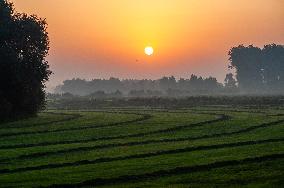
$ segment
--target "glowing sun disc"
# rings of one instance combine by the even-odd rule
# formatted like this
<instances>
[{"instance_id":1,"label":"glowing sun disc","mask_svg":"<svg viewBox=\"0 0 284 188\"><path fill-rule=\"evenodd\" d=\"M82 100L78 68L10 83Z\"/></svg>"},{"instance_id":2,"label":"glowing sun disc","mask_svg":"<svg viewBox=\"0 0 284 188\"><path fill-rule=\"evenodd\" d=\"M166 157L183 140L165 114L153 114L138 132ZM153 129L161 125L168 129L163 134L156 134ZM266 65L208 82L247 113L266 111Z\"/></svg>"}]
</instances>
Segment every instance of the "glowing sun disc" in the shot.
<instances>
[{"instance_id":1,"label":"glowing sun disc","mask_svg":"<svg viewBox=\"0 0 284 188\"><path fill-rule=\"evenodd\" d=\"M145 51L145 54L149 56L153 55L154 51L153 47L147 46L149 47L146 47L144 51Z\"/></svg>"}]
</instances>

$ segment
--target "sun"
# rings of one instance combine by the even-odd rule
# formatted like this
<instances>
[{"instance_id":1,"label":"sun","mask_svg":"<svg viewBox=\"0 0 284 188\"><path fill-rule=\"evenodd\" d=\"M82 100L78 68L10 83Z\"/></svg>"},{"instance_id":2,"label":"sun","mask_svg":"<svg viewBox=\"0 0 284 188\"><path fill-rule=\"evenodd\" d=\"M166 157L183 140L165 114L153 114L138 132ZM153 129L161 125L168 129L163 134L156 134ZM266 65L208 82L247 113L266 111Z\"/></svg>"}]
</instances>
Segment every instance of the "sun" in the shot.
<instances>
[{"instance_id":1,"label":"sun","mask_svg":"<svg viewBox=\"0 0 284 188\"><path fill-rule=\"evenodd\" d=\"M153 47L149 46L147 46L144 51L145 51L145 54L149 56L153 55L154 51Z\"/></svg>"}]
</instances>

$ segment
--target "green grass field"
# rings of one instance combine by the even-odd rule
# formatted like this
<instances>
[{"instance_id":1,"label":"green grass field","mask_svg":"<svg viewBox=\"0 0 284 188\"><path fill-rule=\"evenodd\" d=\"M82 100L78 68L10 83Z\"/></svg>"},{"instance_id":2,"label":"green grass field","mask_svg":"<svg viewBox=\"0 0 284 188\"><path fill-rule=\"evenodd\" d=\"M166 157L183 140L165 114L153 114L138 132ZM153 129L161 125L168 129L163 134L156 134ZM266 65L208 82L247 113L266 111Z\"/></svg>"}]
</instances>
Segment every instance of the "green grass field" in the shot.
<instances>
[{"instance_id":1,"label":"green grass field","mask_svg":"<svg viewBox=\"0 0 284 188\"><path fill-rule=\"evenodd\" d=\"M165 109L147 109L139 108L109 109L98 111L62 111L57 110L42 112L38 117L14 122L0 124L0 187L151 187L237 187L241 186L252 187L283 187L284 183L284 109L278 108L235 108L214 106L216 107L199 107L184 109L169 110Z\"/></svg>"}]
</instances>

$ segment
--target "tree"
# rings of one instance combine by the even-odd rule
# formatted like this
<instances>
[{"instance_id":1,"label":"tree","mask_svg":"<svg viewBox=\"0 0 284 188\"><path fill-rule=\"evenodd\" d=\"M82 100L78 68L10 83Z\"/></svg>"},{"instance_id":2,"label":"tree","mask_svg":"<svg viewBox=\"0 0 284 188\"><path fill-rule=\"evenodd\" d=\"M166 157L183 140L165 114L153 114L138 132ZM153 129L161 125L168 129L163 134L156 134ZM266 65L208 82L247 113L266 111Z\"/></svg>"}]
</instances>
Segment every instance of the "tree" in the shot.
<instances>
[{"instance_id":1,"label":"tree","mask_svg":"<svg viewBox=\"0 0 284 188\"><path fill-rule=\"evenodd\" d=\"M237 75L236 76L240 89L247 92L255 92L261 90L263 85L263 80L261 72L261 70L262 52L260 48L255 47L251 45L247 47L240 45L240 46L232 48L229 52L230 68L235 68L236 70Z\"/></svg>"},{"instance_id":2,"label":"tree","mask_svg":"<svg viewBox=\"0 0 284 188\"><path fill-rule=\"evenodd\" d=\"M164 77L158 80L160 89L163 91L167 91L169 89L175 89L176 87L176 80L174 76L170 76L172 77Z\"/></svg>"},{"instance_id":3,"label":"tree","mask_svg":"<svg viewBox=\"0 0 284 188\"><path fill-rule=\"evenodd\" d=\"M225 87L229 89L233 89L237 88L237 82L234 78L232 73L228 73L228 75L227 73L224 81L225 83Z\"/></svg>"},{"instance_id":4,"label":"tree","mask_svg":"<svg viewBox=\"0 0 284 188\"><path fill-rule=\"evenodd\" d=\"M45 20L39 18L35 15L29 16L26 14L19 14L14 11L13 4L5 0L0 0L0 103L2 108L9 110L4 113L6 114L0 112L1 119L9 117L27 116L34 115L44 107L45 99L44 84L48 80L51 73L48 63L45 59L48 54L49 46L49 40L47 30L47 24Z\"/></svg>"},{"instance_id":5,"label":"tree","mask_svg":"<svg viewBox=\"0 0 284 188\"><path fill-rule=\"evenodd\" d=\"M272 93L276 94L283 93L284 89L284 45L268 44L270 45L265 45L263 49L258 48L251 45L247 47L242 46L235 47L231 49L229 53L230 57L230 68L236 68L236 76L239 86L242 91L250 92L265 93Z\"/></svg>"},{"instance_id":6,"label":"tree","mask_svg":"<svg viewBox=\"0 0 284 188\"><path fill-rule=\"evenodd\" d=\"M262 51L263 57L262 68L263 72L264 82L266 86L268 91L273 91L277 92L284 91L284 46L282 45L271 44L269 45L265 45Z\"/></svg>"}]
</instances>

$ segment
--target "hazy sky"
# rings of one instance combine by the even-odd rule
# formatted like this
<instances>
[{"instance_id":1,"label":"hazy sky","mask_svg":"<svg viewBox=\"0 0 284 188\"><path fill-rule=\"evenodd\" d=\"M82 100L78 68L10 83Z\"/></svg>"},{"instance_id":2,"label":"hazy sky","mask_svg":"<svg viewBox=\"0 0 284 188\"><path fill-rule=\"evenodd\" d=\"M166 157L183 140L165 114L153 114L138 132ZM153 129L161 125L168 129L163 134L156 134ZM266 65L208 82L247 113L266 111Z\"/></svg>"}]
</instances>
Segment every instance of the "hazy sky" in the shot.
<instances>
[{"instance_id":1,"label":"hazy sky","mask_svg":"<svg viewBox=\"0 0 284 188\"><path fill-rule=\"evenodd\" d=\"M51 48L48 60L54 73L49 84L54 86L66 79L76 77L89 78L107 78L111 76L122 78L158 78L164 76L190 77L192 73L204 76L211 75L217 77L219 81L223 81L224 76L227 71L228 59L227 53L231 47L241 44L253 44L261 46L267 43L273 43L284 44L284 0L13 0L17 11L40 16L47 19L51 43ZM153 56L146 56L143 49L148 45L153 46L155 51Z\"/></svg>"}]
</instances>

